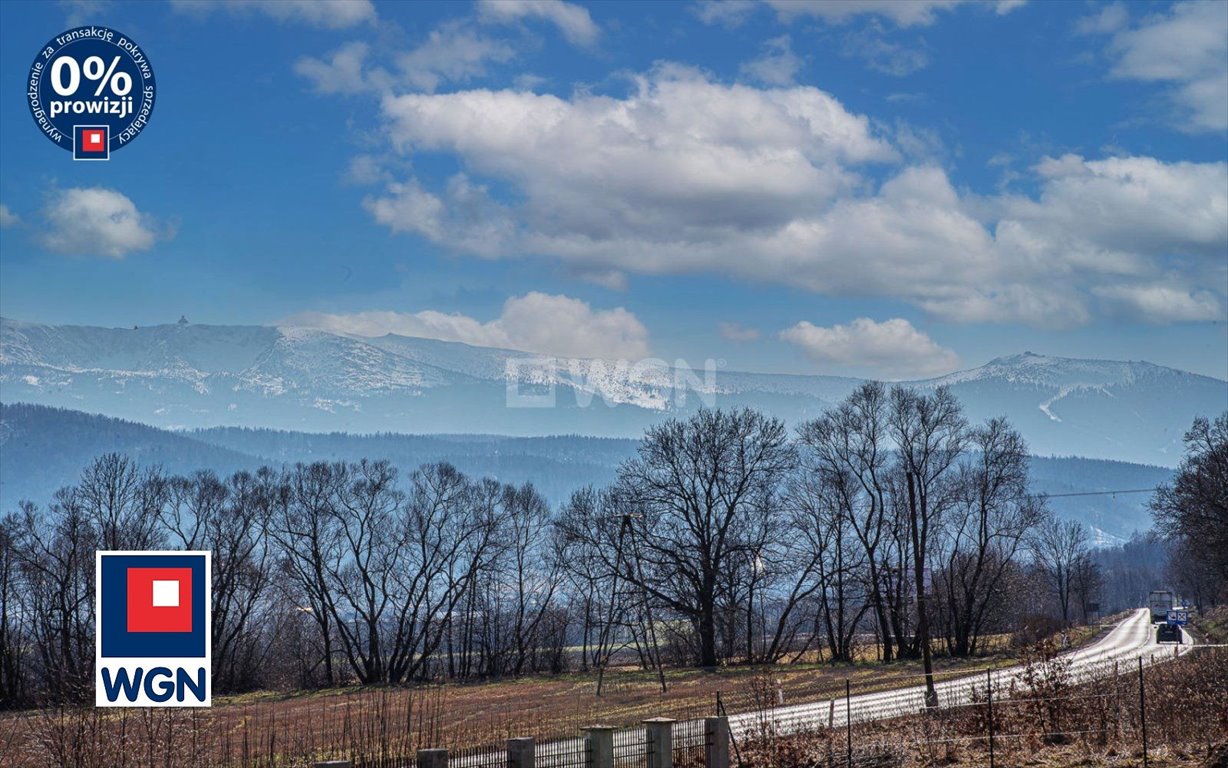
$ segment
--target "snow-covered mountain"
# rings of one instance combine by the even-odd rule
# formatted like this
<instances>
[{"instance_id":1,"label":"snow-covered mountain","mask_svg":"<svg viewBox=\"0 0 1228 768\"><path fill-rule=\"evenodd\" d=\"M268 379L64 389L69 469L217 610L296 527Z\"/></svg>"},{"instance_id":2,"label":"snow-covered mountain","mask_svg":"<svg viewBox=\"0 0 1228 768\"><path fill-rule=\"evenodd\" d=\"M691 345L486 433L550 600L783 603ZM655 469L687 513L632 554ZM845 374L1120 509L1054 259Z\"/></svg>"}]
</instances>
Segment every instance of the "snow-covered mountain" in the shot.
<instances>
[{"instance_id":1,"label":"snow-covered mountain","mask_svg":"<svg viewBox=\"0 0 1228 768\"><path fill-rule=\"evenodd\" d=\"M350 337L313 329L179 324L131 329L44 325L0 319L0 400L66 407L166 427L256 426L307 431L432 433L575 434L634 437L666 415L689 412L704 404L756 407L795 422L822 412L860 383L851 378L741 373L721 369L681 371L661 361L627 365L595 360L550 361L522 352L392 335L376 338ZM1194 417L1228 410L1228 382L1146 363L1064 359L1026 353L994 360L982 367L912 384L925 388L949 385L974 420L1004 414L1028 437L1033 453L1088 456L1173 466L1181 454L1181 437Z\"/></svg>"}]
</instances>

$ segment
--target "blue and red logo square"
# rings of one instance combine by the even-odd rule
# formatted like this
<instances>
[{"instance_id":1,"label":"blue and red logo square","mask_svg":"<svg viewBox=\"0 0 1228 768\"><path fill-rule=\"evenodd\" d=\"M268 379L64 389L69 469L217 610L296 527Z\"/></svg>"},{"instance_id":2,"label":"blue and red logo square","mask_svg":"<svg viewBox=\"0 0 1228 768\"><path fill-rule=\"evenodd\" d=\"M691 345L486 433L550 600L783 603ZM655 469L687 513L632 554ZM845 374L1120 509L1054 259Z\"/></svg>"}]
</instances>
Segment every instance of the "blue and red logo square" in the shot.
<instances>
[{"instance_id":1,"label":"blue and red logo square","mask_svg":"<svg viewBox=\"0 0 1228 768\"><path fill-rule=\"evenodd\" d=\"M210 706L211 559L210 552L173 552L169 551L99 552L96 556L96 663L96 705L101 706Z\"/></svg>"},{"instance_id":2,"label":"blue and red logo square","mask_svg":"<svg viewBox=\"0 0 1228 768\"><path fill-rule=\"evenodd\" d=\"M105 125L93 126L76 125L73 129L74 138L73 149L73 160L109 160L109 127Z\"/></svg>"},{"instance_id":3,"label":"blue and red logo square","mask_svg":"<svg viewBox=\"0 0 1228 768\"><path fill-rule=\"evenodd\" d=\"M161 657L185 658L206 656L206 613L207 557L205 553L100 553L99 594L100 654L103 658L128 657L146 658Z\"/></svg>"}]
</instances>

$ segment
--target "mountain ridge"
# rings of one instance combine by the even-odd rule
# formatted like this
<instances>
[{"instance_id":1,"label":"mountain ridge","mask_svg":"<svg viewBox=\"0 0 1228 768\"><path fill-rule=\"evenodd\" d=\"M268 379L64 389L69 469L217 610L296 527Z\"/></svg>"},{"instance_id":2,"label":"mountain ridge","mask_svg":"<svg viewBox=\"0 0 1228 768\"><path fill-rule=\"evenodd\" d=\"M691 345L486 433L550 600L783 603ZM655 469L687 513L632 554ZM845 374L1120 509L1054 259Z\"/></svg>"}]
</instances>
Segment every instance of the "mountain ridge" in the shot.
<instances>
[{"instance_id":1,"label":"mountain ridge","mask_svg":"<svg viewBox=\"0 0 1228 768\"><path fill-rule=\"evenodd\" d=\"M96 456L113 451L126 454L142 465L159 465L168 474L186 475L205 468L224 475L265 465L277 467L312 461L355 461L362 458L388 459L404 474L424 463L445 461L474 476L488 476L513 484L532 482L554 506L565 501L574 490L590 484L600 486L614 481L619 463L635 454L637 440L581 436L515 437L496 435L443 435L308 433L227 427L173 432L126 420L39 405L0 403L0 516L16 510L23 499L46 505L58 488L76 482L81 472ZM1170 469L1109 460L1072 457L1031 457L1029 490L1049 494L1100 492L1154 486L1172 479ZM1058 515L1086 523L1100 544L1114 544L1151 525L1145 495L1054 496L1048 503Z\"/></svg>"},{"instance_id":2,"label":"mountain ridge","mask_svg":"<svg viewBox=\"0 0 1228 768\"><path fill-rule=\"evenodd\" d=\"M310 432L491 433L526 436L566 433L632 438L663 418L692 412L701 405L760 408L793 424L821 413L851 392L863 380L847 377L712 370L688 372L657 361L632 364L599 360L557 360L510 350L392 334L366 338L298 326L162 325L131 329L47 325L2 318L0 322L0 380L6 402L22 401L121 417L163 428L258 427ZM1026 353L997 357L982 366L903 383L923 389L950 386L972 420L1007 415L1039 455L1077 455L1172 466L1179 460L1182 436L1194 417L1228 410L1228 381L1145 362L1066 358Z\"/></svg>"}]
</instances>

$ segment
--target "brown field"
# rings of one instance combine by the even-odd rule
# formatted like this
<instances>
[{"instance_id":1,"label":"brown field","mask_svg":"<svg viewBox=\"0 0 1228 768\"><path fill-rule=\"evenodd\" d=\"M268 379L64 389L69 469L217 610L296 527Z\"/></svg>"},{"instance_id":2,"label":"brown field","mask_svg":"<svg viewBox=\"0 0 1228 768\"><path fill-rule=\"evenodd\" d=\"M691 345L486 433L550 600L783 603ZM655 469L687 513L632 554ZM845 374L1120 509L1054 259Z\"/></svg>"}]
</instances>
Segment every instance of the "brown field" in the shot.
<instances>
[{"instance_id":1,"label":"brown field","mask_svg":"<svg viewBox=\"0 0 1228 768\"><path fill-rule=\"evenodd\" d=\"M813 661L765 668L734 666L711 671L677 669L667 670L668 691L662 695L655 672L626 667L608 671L603 696L595 696L595 674L573 674L465 684L373 689L347 688L298 693L268 692L216 698L210 710L96 710L92 708L48 709L0 716L0 766L78 765L83 766L304 765L315 759L346 756L391 765L422 747L474 748L500 744L508 737L532 736L541 741L576 736L586 724L631 725L655 716L689 719L714 714L718 693L730 712L751 711L766 691L788 703L843 696L847 679L857 693L918 684L922 679L918 660L882 665L869 660L850 665L828 665ZM938 679L1016 662L1006 637L993 639L994 654L970 659L938 658L935 664ZM1094 627L1072 632L1072 644L1088 643L1099 633ZM864 658L873 659L876 648L863 649Z\"/></svg>"}]
</instances>

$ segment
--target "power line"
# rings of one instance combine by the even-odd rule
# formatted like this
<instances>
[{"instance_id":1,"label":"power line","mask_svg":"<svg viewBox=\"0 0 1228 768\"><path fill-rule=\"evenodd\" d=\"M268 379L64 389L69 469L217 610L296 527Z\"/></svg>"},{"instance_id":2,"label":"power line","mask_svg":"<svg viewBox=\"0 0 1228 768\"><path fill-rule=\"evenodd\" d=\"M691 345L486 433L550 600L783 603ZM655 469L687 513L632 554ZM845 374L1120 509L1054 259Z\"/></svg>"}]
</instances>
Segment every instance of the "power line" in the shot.
<instances>
[{"instance_id":1,"label":"power line","mask_svg":"<svg viewBox=\"0 0 1228 768\"><path fill-rule=\"evenodd\" d=\"M1030 494L1035 497L1055 498L1072 497L1095 496L1141 493L1155 493L1159 488L1153 488L1098 491L1075 492L1052 494Z\"/></svg>"}]
</instances>

